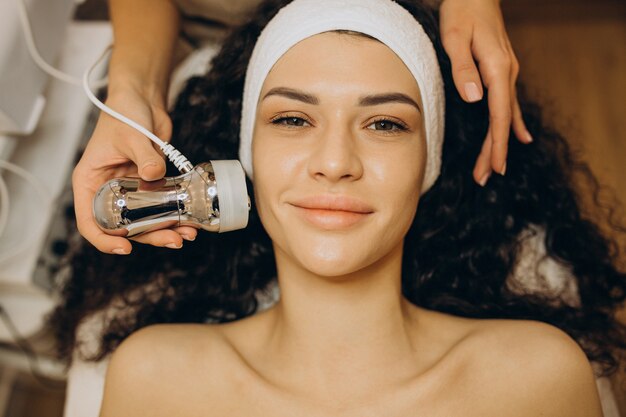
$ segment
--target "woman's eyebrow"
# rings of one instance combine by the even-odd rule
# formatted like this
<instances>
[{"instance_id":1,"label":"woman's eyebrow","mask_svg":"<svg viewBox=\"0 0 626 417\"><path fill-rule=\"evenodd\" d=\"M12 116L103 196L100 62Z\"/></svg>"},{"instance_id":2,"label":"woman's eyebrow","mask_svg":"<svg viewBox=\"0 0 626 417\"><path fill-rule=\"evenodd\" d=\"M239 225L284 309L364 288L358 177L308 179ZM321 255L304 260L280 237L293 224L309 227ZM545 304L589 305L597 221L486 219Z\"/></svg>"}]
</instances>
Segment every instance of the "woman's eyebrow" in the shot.
<instances>
[{"instance_id":1,"label":"woman's eyebrow","mask_svg":"<svg viewBox=\"0 0 626 417\"><path fill-rule=\"evenodd\" d=\"M390 93L386 93L365 96L360 98L358 104L361 106L371 106L393 102L396 102L408 104L414 107L421 113L421 110L418 104L412 98L405 94L397 92Z\"/></svg>"},{"instance_id":2,"label":"woman's eyebrow","mask_svg":"<svg viewBox=\"0 0 626 417\"><path fill-rule=\"evenodd\" d=\"M414 107L421 113L421 110L418 104L412 98L405 94L397 92L392 92L365 96L361 97L358 102L359 106L373 106L392 102L396 102L408 104ZM275 87L266 93L262 100L274 95L281 96L291 99L300 101L308 104L319 105L319 99L313 95L300 90L287 87Z\"/></svg>"},{"instance_id":3,"label":"woman's eyebrow","mask_svg":"<svg viewBox=\"0 0 626 417\"><path fill-rule=\"evenodd\" d=\"M312 95L299 90L294 89L286 87L275 87L270 90L263 98L262 100L264 100L270 96L276 95L281 96L295 100L301 101L308 104L319 105L319 99Z\"/></svg>"}]
</instances>

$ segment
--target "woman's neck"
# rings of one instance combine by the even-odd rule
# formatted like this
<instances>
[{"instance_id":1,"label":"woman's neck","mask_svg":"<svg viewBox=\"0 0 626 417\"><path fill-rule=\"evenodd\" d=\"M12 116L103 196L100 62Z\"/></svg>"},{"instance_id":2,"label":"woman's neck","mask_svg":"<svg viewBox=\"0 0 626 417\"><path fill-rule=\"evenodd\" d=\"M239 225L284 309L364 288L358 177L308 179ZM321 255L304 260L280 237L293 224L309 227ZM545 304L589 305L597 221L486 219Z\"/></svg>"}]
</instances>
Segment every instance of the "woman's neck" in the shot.
<instances>
[{"instance_id":1,"label":"woman's neck","mask_svg":"<svg viewBox=\"0 0 626 417\"><path fill-rule=\"evenodd\" d=\"M348 373L359 377L355 384L364 383L370 377L379 382L387 376L393 376L397 379L414 371L417 363L415 341L417 325L416 309L401 295L401 280L402 246L384 258L361 271L342 277L321 277L303 269L277 248L276 252L281 299L269 313L272 331L266 349L280 359L281 372L307 373L306 377L315 385L329 387Z\"/></svg>"}]
</instances>

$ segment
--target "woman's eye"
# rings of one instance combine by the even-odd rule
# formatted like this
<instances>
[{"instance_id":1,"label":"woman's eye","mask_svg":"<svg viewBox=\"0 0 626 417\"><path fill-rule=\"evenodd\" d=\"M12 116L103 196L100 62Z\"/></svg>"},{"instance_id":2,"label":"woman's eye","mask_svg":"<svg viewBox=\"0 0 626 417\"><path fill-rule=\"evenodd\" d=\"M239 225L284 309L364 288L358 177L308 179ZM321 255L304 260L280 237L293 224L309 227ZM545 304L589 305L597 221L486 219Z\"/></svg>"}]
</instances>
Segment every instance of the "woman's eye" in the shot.
<instances>
[{"instance_id":1,"label":"woman's eye","mask_svg":"<svg viewBox=\"0 0 626 417\"><path fill-rule=\"evenodd\" d=\"M304 127L305 125L309 125L309 124L305 119L298 117L280 117L273 120L272 119L272 124L278 125L282 125L292 127Z\"/></svg>"},{"instance_id":2,"label":"woman's eye","mask_svg":"<svg viewBox=\"0 0 626 417\"><path fill-rule=\"evenodd\" d=\"M388 131L386 132L395 131L403 131L408 129L399 123L393 122L389 120L379 120L370 124L367 128L372 130L381 131Z\"/></svg>"}]
</instances>

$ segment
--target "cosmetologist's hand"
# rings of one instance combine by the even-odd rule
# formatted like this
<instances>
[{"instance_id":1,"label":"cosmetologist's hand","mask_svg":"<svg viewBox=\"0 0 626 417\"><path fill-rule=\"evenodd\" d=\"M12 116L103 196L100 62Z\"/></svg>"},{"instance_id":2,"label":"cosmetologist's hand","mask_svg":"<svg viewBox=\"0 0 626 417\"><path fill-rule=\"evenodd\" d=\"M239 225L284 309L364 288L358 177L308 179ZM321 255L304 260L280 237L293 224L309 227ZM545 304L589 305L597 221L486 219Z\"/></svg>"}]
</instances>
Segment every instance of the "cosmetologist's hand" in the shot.
<instances>
[{"instance_id":1,"label":"cosmetologist's hand","mask_svg":"<svg viewBox=\"0 0 626 417\"><path fill-rule=\"evenodd\" d=\"M525 126L517 98L515 86L519 70L519 65L510 43L504 24L499 0L443 0L440 9L440 27L443 45L451 61L455 86L465 101L472 102L480 100L483 95L483 84L488 90L488 103L490 115L490 126L473 171L474 180L484 186L493 171L505 175L509 133L512 125L515 136L523 143L532 143L532 138Z\"/></svg>"},{"instance_id":2,"label":"cosmetologist's hand","mask_svg":"<svg viewBox=\"0 0 626 417\"><path fill-rule=\"evenodd\" d=\"M105 234L98 226L93 217L93 199L98 189L108 180L118 177L140 177L147 181L162 179L165 173L165 162L162 155L157 151L150 140L141 133L106 114L102 113L91 138L83 155L73 172L72 179L77 226L80 233L99 250L106 253L127 254L131 252L132 246L128 239ZM106 104L150 130L163 140L168 141L171 135L171 122L165 109L132 88L127 88L110 93ZM133 237L132 240L157 246L181 248L183 239L194 240L198 231L191 227L181 227L170 230L161 230Z\"/></svg>"}]
</instances>

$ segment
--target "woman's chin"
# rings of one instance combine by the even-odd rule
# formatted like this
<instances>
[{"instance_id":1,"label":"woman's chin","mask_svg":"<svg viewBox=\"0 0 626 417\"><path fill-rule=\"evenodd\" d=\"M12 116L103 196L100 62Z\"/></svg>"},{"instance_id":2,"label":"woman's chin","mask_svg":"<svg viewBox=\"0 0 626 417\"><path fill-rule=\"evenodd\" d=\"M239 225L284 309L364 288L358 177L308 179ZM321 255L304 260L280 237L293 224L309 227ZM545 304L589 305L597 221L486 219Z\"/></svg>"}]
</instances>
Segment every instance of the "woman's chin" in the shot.
<instances>
[{"instance_id":1,"label":"woman's chin","mask_svg":"<svg viewBox=\"0 0 626 417\"><path fill-rule=\"evenodd\" d=\"M358 251L353 247L339 247L331 245L310 247L303 253L295 254L296 260L303 268L316 275L327 277L338 277L348 275L354 273L367 267L376 261L372 257Z\"/></svg>"}]
</instances>

